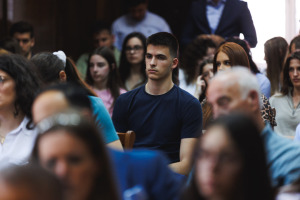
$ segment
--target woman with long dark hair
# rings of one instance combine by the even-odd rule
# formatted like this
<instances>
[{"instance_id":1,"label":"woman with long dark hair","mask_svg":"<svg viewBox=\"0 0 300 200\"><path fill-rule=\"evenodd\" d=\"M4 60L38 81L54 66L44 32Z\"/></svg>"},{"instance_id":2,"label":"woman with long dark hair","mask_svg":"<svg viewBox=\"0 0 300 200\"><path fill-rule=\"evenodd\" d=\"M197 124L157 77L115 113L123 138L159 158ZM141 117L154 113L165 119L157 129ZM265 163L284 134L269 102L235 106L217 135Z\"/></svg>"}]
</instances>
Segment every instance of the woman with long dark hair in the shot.
<instances>
[{"instance_id":1,"label":"woman with long dark hair","mask_svg":"<svg viewBox=\"0 0 300 200\"><path fill-rule=\"evenodd\" d=\"M109 112L110 116L112 116L113 109L115 101L119 96L121 94L126 92L126 90L122 89L122 86L120 78L119 73L113 53L108 47L101 47L94 50L90 55L88 61L88 67L86 73L86 82L91 86L94 91L103 101L105 106Z\"/></svg>"},{"instance_id":2,"label":"woman with long dark hair","mask_svg":"<svg viewBox=\"0 0 300 200\"><path fill-rule=\"evenodd\" d=\"M267 77L269 78L271 85L271 96L278 92L280 92L280 90L282 83L282 79L281 75L284 64L288 50L288 44L286 40L282 37L274 37L265 42L264 46L265 58L267 65Z\"/></svg>"},{"instance_id":3,"label":"woman with long dark hair","mask_svg":"<svg viewBox=\"0 0 300 200\"><path fill-rule=\"evenodd\" d=\"M276 133L287 137L294 138L295 134L296 128L300 121L300 52L296 52L288 57L284 66L283 71L283 85L282 83L281 93L273 95L270 99L271 106L276 108L276 117L277 125L275 128Z\"/></svg>"},{"instance_id":4,"label":"woman with long dark hair","mask_svg":"<svg viewBox=\"0 0 300 200\"><path fill-rule=\"evenodd\" d=\"M103 136L106 142L109 146L117 148L122 149L122 145L118 137L109 114L106 109L101 99L97 97L93 90L81 79L79 75L76 67L73 61L69 58L61 51L53 53L46 52L35 54L30 60L35 64L33 70L38 74L42 81L45 86L56 83L67 82L82 88L86 90L89 96L92 106L93 113L99 126L98 126L102 131Z\"/></svg>"},{"instance_id":5,"label":"woman with long dark hair","mask_svg":"<svg viewBox=\"0 0 300 200\"><path fill-rule=\"evenodd\" d=\"M35 94L39 87L39 80L31 69L31 63L22 56L13 54L9 55L1 55L0 58L0 132L0 165L8 165L13 164L22 165L28 163L28 158L32 150L34 141L37 135L37 133L32 122L31 108Z\"/></svg>"},{"instance_id":6,"label":"woman with long dark hair","mask_svg":"<svg viewBox=\"0 0 300 200\"><path fill-rule=\"evenodd\" d=\"M142 33L136 32L134 32L126 36L123 43L120 61L119 72L120 70L121 79L124 85L126 90L131 90L145 83L146 81L146 75L145 71L146 65L145 66L146 44L146 38Z\"/></svg>"}]
</instances>

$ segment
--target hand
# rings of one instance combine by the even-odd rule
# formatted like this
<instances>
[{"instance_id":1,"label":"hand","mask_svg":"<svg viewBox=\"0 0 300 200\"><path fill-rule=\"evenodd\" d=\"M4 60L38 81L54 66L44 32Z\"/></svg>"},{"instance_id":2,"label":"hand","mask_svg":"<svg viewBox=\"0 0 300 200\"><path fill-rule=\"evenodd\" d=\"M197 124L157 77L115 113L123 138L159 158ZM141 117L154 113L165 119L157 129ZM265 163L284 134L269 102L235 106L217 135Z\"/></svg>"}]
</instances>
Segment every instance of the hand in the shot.
<instances>
[{"instance_id":1,"label":"hand","mask_svg":"<svg viewBox=\"0 0 300 200\"><path fill-rule=\"evenodd\" d=\"M196 89L194 95L196 98L199 98L202 93L204 90L206 86L206 84L204 80L202 78L204 77L201 75L197 77L196 85Z\"/></svg>"}]
</instances>

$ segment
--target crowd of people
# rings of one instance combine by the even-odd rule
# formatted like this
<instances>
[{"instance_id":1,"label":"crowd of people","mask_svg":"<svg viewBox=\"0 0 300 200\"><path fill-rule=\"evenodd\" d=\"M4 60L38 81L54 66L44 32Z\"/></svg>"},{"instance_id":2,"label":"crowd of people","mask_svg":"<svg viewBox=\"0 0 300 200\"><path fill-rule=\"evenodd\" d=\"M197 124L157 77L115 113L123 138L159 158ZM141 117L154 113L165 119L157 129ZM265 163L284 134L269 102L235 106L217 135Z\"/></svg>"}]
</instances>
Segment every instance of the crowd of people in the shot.
<instances>
[{"instance_id":1,"label":"crowd of people","mask_svg":"<svg viewBox=\"0 0 300 200\"><path fill-rule=\"evenodd\" d=\"M32 25L23 21L14 23L10 30L10 36L0 40L0 199L85 200L103 199L120 200L189 200L194 199L217 200L286 200L300 199L300 35L296 36L289 44L283 37L274 37L265 42L265 58L268 69L264 72L260 71L251 56L251 47L255 47L257 40L251 14L245 2L237 0L198 0L192 4L181 42L171 33L171 29L163 18L147 10L148 0L128 0L128 13L117 19L111 25L98 20L93 27L94 50L83 53L76 62L61 50L54 52L33 52L35 37ZM135 137L132 149L124 149L118 134L133 130ZM244 33L245 39L238 38L240 33ZM195 11L207 9L206 14ZM234 14L230 9L239 9Z\"/></svg>"}]
</instances>

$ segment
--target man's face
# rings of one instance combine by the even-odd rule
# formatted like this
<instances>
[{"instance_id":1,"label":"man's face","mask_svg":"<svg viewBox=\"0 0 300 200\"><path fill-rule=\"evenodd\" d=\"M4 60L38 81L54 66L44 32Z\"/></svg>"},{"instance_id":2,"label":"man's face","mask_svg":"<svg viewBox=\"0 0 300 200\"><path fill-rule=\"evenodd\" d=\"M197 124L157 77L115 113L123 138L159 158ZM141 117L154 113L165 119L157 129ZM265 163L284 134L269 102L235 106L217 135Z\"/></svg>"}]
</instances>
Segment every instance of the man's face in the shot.
<instances>
[{"instance_id":1,"label":"man's face","mask_svg":"<svg viewBox=\"0 0 300 200\"><path fill-rule=\"evenodd\" d=\"M151 44L147 46L146 61L146 73L148 77L148 79L155 80L165 80L169 78L172 79L172 70L177 67L178 62L178 58L173 58L170 54L169 48L165 46L155 46Z\"/></svg>"},{"instance_id":2,"label":"man's face","mask_svg":"<svg viewBox=\"0 0 300 200\"><path fill-rule=\"evenodd\" d=\"M129 8L129 13L131 17L137 21L141 21L145 16L147 9L147 3L142 3L134 7Z\"/></svg>"},{"instance_id":3,"label":"man's face","mask_svg":"<svg viewBox=\"0 0 300 200\"><path fill-rule=\"evenodd\" d=\"M114 42L114 37L108 30L104 30L98 33L94 34L93 38L94 42L94 47L96 48L101 47L105 47L103 46L111 48Z\"/></svg>"},{"instance_id":4,"label":"man's face","mask_svg":"<svg viewBox=\"0 0 300 200\"><path fill-rule=\"evenodd\" d=\"M28 32L24 33L20 33L16 32L13 36L18 42L20 47L21 47L23 57L24 55L26 58L31 51L32 46L33 47L35 43L34 38L32 38L30 37L30 33Z\"/></svg>"},{"instance_id":5,"label":"man's face","mask_svg":"<svg viewBox=\"0 0 300 200\"><path fill-rule=\"evenodd\" d=\"M212 80L209 85L207 93L207 98L208 102L212 105L214 118L216 118L222 115L224 115L228 114L233 111L239 111L244 113L250 111L249 104L248 106L247 98L243 99L241 95L240 88L238 84L237 83L233 84L227 84L225 83L231 81L227 78L228 79L221 78L213 80Z\"/></svg>"}]
</instances>

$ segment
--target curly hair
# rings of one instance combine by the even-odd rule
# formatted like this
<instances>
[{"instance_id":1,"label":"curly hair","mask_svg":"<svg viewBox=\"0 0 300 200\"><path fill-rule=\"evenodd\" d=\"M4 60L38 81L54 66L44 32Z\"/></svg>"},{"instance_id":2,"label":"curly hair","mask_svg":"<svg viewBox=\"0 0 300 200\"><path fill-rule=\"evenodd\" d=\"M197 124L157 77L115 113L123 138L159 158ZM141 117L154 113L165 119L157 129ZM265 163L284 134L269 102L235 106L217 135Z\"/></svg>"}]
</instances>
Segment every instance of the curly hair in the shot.
<instances>
[{"instance_id":1,"label":"curly hair","mask_svg":"<svg viewBox=\"0 0 300 200\"><path fill-rule=\"evenodd\" d=\"M186 74L185 79L186 83L189 85L198 75L198 73L195 73L197 69L197 64L199 60L203 60L207 53L208 48L216 48L216 46L214 42L209 38L198 37L192 41L185 49L182 56L181 61L182 59L182 68Z\"/></svg>"},{"instance_id":2,"label":"curly hair","mask_svg":"<svg viewBox=\"0 0 300 200\"><path fill-rule=\"evenodd\" d=\"M15 107L15 115L18 115L20 110L25 116L29 118L29 121L25 128L31 129L33 128L31 108L36 92L38 91L40 82L36 75L32 69L31 63L26 59L22 56L14 54L8 55L0 55L0 69L10 75L15 82L16 99L14 103Z\"/></svg>"}]
</instances>

